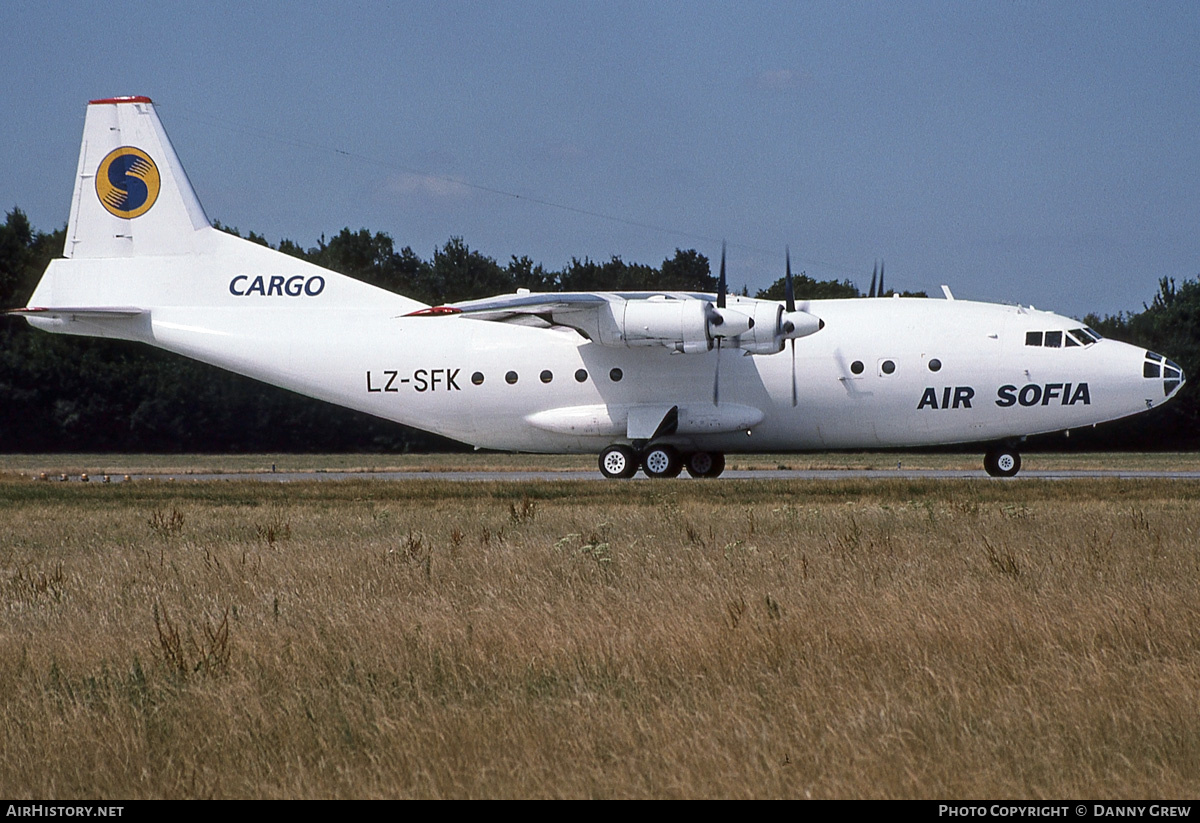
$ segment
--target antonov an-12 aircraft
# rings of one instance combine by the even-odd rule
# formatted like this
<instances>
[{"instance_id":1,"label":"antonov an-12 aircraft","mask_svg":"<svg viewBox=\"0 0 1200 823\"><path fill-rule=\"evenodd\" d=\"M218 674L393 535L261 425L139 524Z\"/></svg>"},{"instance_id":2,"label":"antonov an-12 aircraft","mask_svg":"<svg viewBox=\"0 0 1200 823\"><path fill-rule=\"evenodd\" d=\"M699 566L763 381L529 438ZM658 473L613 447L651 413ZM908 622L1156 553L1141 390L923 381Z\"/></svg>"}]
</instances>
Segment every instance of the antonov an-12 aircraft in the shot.
<instances>
[{"instance_id":1,"label":"antonov an-12 aircraft","mask_svg":"<svg viewBox=\"0 0 1200 823\"><path fill-rule=\"evenodd\" d=\"M63 258L52 261L26 307L12 311L45 331L139 341L294 391L484 448L549 453L599 453L599 469L607 477L629 478L640 469L649 477L719 476L727 453L923 446L974 442L987 444L984 466L992 475L1013 476L1020 469L1019 445L1027 435L1074 429L1139 413L1173 398L1185 380L1178 366L1156 353L1107 339L1066 316L1011 306L947 299L794 300L788 264L785 302L726 295L723 257L718 293L528 293L432 307L222 232L211 225L158 118L149 97L95 99L88 105Z\"/></svg>"}]
</instances>

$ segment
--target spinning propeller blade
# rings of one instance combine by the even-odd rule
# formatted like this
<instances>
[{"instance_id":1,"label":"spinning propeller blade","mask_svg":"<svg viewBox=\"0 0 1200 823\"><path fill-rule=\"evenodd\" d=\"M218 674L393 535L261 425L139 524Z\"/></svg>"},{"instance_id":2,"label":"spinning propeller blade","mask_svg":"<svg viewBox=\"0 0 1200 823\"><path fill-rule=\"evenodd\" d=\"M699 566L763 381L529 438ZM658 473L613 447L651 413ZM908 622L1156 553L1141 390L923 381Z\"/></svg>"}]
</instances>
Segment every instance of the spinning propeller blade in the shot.
<instances>
[{"instance_id":1,"label":"spinning propeller blade","mask_svg":"<svg viewBox=\"0 0 1200 823\"><path fill-rule=\"evenodd\" d=\"M716 365L714 376L713 395L713 401L714 405L719 405L719 383L720 373L721 351L721 338L717 338L716 345L716 352L717 356Z\"/></svg>"},{"instance_id":2,"label":"spinning propeller blade","mask_svg":"<svg viewBox=\"0 0 1200 823\"><path fill-rule=\"evenodd\" d=\"M726 309L726 292L727 288L726 275L726 245L723 240L718 286L717 303L717 309ZM719 405L719 383L722 337L716 337L716 348L717 356L714 376L713 395L713 405ZM719 326L725 319L718 313L716 318L711 322Z\"/></svg>"},{"instance_id":3,"label":"spinning propeller blade","mask_svg":"<svg viewBox=\"0 0 1200 823\"><path fill-rule=\"evenodd\" d=\"M786 263L785 288L785 310L790 313L795 311L795 305L793 279L790 264L790 248L785 247Z\"/></svg>"},{"instance_id":4,"label":"spinning propeller blade","mask_svg":"<svg viewBox=\"0 0 1200 823\"><path fill-rule=\"evenodd\" d=\"M725 244L723 241L719 278L717 300L717 307L721 309L726 308L726 292L727 288L726 279L726 249Z\"/></svg>"},{"instance_id":5,"label":"spinning propeller blade","mask_svg":"<svg viewBox=\"0 0 1200 823\"><path fill-rule=\"evenodd\" d=\"M793 278L790 265L790 247L785 247L786 270L785 277L785 311L790 313L795 311L795 304ZM796 407L798 403L798 394L795 361L795 338L790 338L792 374L792 406Z\"/></svg>"}]
</instances>

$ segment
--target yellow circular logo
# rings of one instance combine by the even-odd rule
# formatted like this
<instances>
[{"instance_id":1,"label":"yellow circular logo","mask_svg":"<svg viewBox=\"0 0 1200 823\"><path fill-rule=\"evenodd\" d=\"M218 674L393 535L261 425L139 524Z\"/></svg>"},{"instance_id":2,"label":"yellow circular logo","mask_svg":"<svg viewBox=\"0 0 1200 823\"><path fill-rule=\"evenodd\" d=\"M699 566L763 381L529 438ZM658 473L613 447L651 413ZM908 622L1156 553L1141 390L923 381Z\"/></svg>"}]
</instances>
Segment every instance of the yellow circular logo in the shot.
<instances>
[{"instance_id":1,"label":"yellow circular logo","mask_svg":"<svg viewBox=\"0 0 1200 823\"><path fill-rule=\"evenodd\" d=\"M115 149L102 160L96 174L96 190L98 198L107 211L120 218L135 218L147 212L155 203L161 187L159 171L153 160L142 150L128 146Z\"/></svg>"}]
</instances>

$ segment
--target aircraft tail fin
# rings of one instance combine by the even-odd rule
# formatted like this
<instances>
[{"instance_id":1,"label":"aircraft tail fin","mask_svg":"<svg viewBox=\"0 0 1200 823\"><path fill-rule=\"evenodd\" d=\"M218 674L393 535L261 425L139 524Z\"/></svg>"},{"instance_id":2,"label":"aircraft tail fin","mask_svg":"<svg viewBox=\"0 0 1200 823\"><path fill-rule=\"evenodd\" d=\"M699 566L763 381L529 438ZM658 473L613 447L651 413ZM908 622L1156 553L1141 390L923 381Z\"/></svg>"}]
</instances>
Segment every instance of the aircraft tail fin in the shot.
<instances>
[{"instance_id":1,"label":"aircraft tail fin","mask_svg":"<svg viewBox=\"0 0 1200 823\"><path fill-rule=\"evenodd\" d=\"M64 257L89 259L189 253L197 250L211 226L149 98L136 96L91 100L87 110L64 252Z\"/></svg>"},{"instance_id":2,"label":"aircraft tail fin","mask_svg":"<svg viewBox=\"0 0 1200 823\"><path fill-rule=\"evenodd\" d=\"M148 317L142 311L165 307L328 308L382 309L398 315L425 308L424 304L213 228L148 97L134 96L92 100L87 109L63 258L52 261L21 314L37 327L66 333L97 334L95 329L134 326L143 334ZM140 312L132 320L127 308Z\"/></svg>"}]
</instances>

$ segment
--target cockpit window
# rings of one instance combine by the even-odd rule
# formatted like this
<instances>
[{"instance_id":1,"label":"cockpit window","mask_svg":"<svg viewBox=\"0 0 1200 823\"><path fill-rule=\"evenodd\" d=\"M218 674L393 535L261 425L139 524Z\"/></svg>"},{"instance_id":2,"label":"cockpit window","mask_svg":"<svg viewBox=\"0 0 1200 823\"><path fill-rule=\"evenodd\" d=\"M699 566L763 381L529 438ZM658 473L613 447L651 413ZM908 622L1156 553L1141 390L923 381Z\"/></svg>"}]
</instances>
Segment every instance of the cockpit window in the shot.
<instances>
[{"instance_id":1,"label":"cockpit window","mask_svg":"<svg viewBox=\"0 0 1200 823\"><path fill-rule=\"evenodd\" d=\"M1086 347L1092 345L1101 338L1098 334L1088 328L1078 328L1068 331L1057 330L1039 331L1030 331L1026 333L1025 346L1041 346L1053 348L1070 347Z\"/></svg>"}]
</instances>

